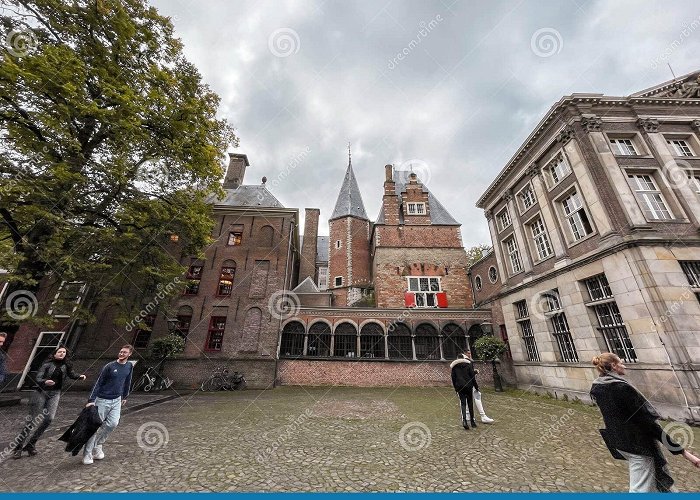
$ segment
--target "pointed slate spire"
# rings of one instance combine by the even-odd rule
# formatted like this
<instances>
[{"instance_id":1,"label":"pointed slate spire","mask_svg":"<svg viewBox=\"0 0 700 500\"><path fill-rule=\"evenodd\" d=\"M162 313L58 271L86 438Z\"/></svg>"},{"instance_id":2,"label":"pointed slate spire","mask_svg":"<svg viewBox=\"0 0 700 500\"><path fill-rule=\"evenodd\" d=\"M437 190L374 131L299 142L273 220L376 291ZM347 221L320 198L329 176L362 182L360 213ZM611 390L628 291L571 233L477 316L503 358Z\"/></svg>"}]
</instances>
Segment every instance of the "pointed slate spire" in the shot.
<instances>
[{"instance_id":1,"label":"pointed slate spire","mask_svg":"<svg viewBox=\"0 0 700 500\"><path fill-rule=\"evenodd\" d=\"M358 184L353 171L350 157L344 180L339 193L331 219L349 216L353 216L362 219L368 220Z\"/></svg>"}]
</instances>

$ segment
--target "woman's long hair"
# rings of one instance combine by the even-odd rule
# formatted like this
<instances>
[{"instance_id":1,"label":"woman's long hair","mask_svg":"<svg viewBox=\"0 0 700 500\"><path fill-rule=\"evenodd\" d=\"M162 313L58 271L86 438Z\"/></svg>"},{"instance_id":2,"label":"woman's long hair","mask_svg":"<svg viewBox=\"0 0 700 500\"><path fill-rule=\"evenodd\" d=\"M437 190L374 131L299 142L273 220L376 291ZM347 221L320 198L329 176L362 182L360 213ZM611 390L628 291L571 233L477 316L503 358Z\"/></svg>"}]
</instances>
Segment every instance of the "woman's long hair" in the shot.
<instances>
[{"instance_id":1,"label":"woman's long hair","mask_svg":"<svg viewBox=\"0 0 700 500\"><path fill-rule=\"evenodd\" d=\"M69 357L70 353L66 346L59 345L50 355L47 361L57 361L68 364L69 360ZM57 360L55 357L56 353L62 349L66 351L66 356L62 359L64 360Z\"/></svg>"}]
</instances>

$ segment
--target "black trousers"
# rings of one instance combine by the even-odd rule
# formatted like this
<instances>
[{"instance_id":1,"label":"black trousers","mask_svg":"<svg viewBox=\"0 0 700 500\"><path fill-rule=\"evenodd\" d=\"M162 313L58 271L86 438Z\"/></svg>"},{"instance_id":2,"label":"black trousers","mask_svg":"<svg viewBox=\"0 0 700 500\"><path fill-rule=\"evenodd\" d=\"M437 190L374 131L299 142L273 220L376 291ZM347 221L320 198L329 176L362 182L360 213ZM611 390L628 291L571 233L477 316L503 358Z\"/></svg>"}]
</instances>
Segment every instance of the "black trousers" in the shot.
<instances>
[{"instance_id":1,"label":"black trousers","mask_svg":"<svg viewBox=\"0 0 700 500\"><path fill-rule=\"evenodd\" d=\"M473 404L473 387L469 387L464 389L457 392L460 402L461 417L462 421L467 421L475 419Z\"/></svg>"}]
</instances>

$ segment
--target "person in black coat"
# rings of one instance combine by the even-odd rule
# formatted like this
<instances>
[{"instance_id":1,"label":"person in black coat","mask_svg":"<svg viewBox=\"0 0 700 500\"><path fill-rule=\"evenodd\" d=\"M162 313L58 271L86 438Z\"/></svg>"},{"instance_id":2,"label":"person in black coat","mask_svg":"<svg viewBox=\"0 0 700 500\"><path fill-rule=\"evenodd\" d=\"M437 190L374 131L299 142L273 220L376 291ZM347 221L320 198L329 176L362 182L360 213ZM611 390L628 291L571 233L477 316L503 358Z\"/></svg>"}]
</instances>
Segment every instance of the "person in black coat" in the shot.
<instances>
[{"instance_id":1,"label":"person in black coat","mask_svg":"<svg viewBox=\"0 0 700 500\"><path fill-rule=\"evenodd\" d=\"M629 492L664 492L675 491L673 478L669 474L667 464L660 447L661 442L673 455L681 455L700 469L700 459L686 450L667 435L657 422L660 417L659 413L639 391L621 376L625 374L625 366L617 355L610 353L603 353L592 360L600 375L593 383L590 393L592 400L598 405L604 420L606 428L601 430L601 435L614 458L627 460L629 464L630 481Z\"/></svg>"},{"instance_id":2,"label":"person in black coat","mask_svg":"<svg viewBox=\"0 0 700 500\"><path fill-rule=\"evenodd\" d=\"M67 442L65 450L76 456L97 431L101 426L103 422L99 415L99 410L94 404L83 409L74 423L57 440Z\"/></svg>"},{"instance_id":3,"label":"person in black coat","mask_svg":"<svg viewBox=\"0 0 700 500\"><path fill-rule=\"evenodd\" d=\"M35 379L37 387L30 397L30 414L27 418L27 423L14 441L15 445L13 458L17 459L21 458L23 449L31 456L38 454L35 447L37 441L50 425L55 417L62 391L65 387L68 379L79 380L84 380L87 376L76 374L67 359L68 352L65 347L59 347L47 361L43 363L37 372Z\"/></svg>"},{"instance_id":4,"label":"person in black coat","mask_svg":"<svg viewBox=\"0 0 700 500\"><path fill-rule=\"evenodd\" d=\"M462 425L465 430L470 430L470 424L472 428L476 428L476 424L473 407L473 390L479 390L473 365L471 360L466 354L462 354L459 358L455 360L450 364L451 370L451 376L453 387L459 397L460 403Z\"/></svg>"}]
</instances>

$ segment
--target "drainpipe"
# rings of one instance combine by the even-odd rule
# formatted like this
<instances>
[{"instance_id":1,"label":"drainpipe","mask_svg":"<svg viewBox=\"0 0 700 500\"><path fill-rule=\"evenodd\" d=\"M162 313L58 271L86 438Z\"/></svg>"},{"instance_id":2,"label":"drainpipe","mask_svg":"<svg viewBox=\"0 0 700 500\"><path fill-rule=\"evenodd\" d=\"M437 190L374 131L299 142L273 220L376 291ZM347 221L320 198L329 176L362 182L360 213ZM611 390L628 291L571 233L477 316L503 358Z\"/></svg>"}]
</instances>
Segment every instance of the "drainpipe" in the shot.
<instances>
[{"instance_id":1,"label":"drainpipe","mask_svg":"<svg viewBox=\"0 0 700 500\"><path fill-rule=\"evenodd\" d=\"M288 238L288 245L287 258L285 268L285 276L283 286L282 304L286 304L287 288L288 276L291 257L291 247L293 230L295 226L295 222L291 220ZM275 368L274 373L273 388L276 387L278 374L279 356L281 347L282 321L282 316L281 313L278 322L278 336L275 354Z\"/></svg>"}]
</instances>

